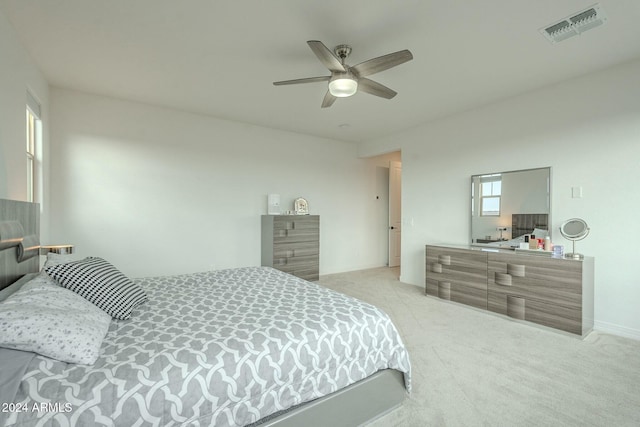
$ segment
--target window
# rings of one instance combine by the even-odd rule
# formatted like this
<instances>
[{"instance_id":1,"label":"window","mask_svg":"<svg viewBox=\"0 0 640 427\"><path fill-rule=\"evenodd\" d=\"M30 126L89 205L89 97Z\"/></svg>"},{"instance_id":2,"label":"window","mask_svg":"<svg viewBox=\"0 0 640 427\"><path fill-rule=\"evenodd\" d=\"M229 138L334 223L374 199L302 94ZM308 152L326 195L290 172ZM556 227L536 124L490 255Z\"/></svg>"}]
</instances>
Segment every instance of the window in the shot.
<instances>
[{"instance_id":1,"label":"window","mask_svg":"<svg viewBox=\"0 0 640 427\"><path fill-rule=\"evenodd\" d=\"M34 194L35 190L34 186L35 178L35 169L34 165L35 161L35 117L32 113L29 108L26 109L27 121L27 134L26 145L27 167L27 201L32 202L34 201Z\"/></svg>"},{"instance_id":2,"label":"window","mask_svg":"<svg viewBox=\"0 0 640 427\"><path fill-rule=\"evenodd\" d=\"M41 134L40 105L31 94L27 91L26 124L26 146L27 168L27 201L34 202L36 197L36 174L37 168L36 163L37 157L37 152L41 139Z\"/></svg>"},{"instance_id":3,"label":"window","mask_svg":"<svg viewBox=\"0 0 640 427\"><path fill-rule=\"evenodd\" d=\"M500 216L501 194L501 174L493 174L491 175L486 175L481 177L480 186L480 201L481 205L480 208L481 216Z\"/></svg>"}]
</instances>

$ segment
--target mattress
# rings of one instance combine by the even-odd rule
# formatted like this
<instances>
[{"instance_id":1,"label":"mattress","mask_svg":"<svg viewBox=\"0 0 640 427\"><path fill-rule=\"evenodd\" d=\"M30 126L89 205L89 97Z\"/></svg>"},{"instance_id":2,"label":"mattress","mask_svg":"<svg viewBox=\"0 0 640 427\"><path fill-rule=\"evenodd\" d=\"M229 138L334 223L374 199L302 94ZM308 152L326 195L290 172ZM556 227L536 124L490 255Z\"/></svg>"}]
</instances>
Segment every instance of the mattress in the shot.
<instances>
[{"instance_id":1,"label":"mattress","mask_svg":"<svg viewBox=\"0 0 640 427\"><path fill-rule=\"evenodd\" d=\"M97 362L91 366L65 363L37 355L29 362L13 400L14 410L8 414L7 425L28 426L37 425L180 425L239 426L250 424L270 415L332 393L384 369L403 371L407 392L411 386L409 356L395 327L387 315L374 306L268 267L249 267L176 276L136 279L149 296L148 302L136 309L129 320L113 320L102 345Z\"/></svg>"}]
</instances>

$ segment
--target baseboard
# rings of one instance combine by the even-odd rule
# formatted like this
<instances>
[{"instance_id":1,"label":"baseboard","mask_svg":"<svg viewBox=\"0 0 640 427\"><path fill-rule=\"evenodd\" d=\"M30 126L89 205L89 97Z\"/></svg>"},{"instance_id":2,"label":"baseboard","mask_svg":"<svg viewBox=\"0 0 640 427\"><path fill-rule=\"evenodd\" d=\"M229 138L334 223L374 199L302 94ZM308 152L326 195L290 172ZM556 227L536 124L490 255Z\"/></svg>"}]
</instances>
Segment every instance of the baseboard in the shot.
<instances>
[{"instance_id":1,"label":"baseboard","mask_svg":"<svg viewBox=\"0 0 640 427\"><path fill-rule=\"evenodd\" d=\"M424 291L425 287L425 284L419 284L413 283L411 282L409 277L406 277L401 274L400 273L399 281L403 283L415 286L423 289Z\"/></svg>"},{"instance_id":2,"label":"baseboard","mask_svg":"<svg viewBox=\"0 0 640 427\"><path fill-rule=\"evenodd\" d=\"M640 340L640 330L635 329L606 322L602 321L594 321L594 330L601 332L619 336L636 340Z\"/></svg>"},{"instance_id":3,"label":"baseboard","mask_svg":"<svg viewBox=\"0 0 640 427\"><path fill-rule=\"evenodd\" d=\"M364 264L366 265L353 266L345 267L337 269L330 269L324 270L324 269L320 271L320 276L331 275L336 274L347 273L366 270L381 268L387 268L387 265L371 264Z\"/></svg>"}]
</instances>

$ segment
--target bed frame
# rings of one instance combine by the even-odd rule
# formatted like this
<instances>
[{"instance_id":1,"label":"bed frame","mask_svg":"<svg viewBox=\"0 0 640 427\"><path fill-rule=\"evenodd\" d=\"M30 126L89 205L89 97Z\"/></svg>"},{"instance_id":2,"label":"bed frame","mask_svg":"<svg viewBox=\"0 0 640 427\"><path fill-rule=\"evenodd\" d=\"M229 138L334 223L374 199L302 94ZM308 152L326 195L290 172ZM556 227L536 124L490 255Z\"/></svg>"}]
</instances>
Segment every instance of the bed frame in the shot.
<instances>
[{"instance_id":1,"label":"bed frame","mask_svg":"<svg viewBox=\"0 0 640 427\"><path fill-rule=\"evenodd\" d=\"M545 229L548 230L548 226L549 214L512 214L512 240L524 234L529 234L535 228Z\"/></svg>"},{"instance_id":2,"label":"bed frame","mask_svg":"<svg viewBox=\"0 0 640 427\"><path fill-rule=\"evenodd\" d=\"M25 236L39 236L40 230L40 207L38 203L33 203L2 199L0 199L0 222L7 221L18 221L21 225ZM8 286L26 274L39 271L39 257L37 256L28 259L18 263L18 246L12 246L0 250L0 290Z\"/></svg>"},{"instance_id":3,"label":"bed frame","mask_svg":"<svg viewBox=\"0 0 640 427\"><path fill-rule=\"evenodd\" d=\"M310 427L339 426L359 426L382 416L401 405L407 396L403 373L390 369L386 369L334 393L265 418L253 424L253 426L268 427L289 427L306 426ZM0 199L0 221L20 221L26 235L39 235L40 204ZM39 271L39 256L18 263L18 246L13 246L0 251L0 290L7 287L26 274Z\"/></svg>"},{"instance_id":4,"label":"bed frame","mask_svg":"<svg viewBox=\"0 0 640 427\"><path fill-rule=\"evenodd\" d=\"M276 414L275 418L268 417L251 425L257 427L295 427L360 426L387 414L400 406L407 395L404 383L404 374L392 369L386 369L336 392L310 402L305 403L281 414Z\"/></svg>"}]
</instances>

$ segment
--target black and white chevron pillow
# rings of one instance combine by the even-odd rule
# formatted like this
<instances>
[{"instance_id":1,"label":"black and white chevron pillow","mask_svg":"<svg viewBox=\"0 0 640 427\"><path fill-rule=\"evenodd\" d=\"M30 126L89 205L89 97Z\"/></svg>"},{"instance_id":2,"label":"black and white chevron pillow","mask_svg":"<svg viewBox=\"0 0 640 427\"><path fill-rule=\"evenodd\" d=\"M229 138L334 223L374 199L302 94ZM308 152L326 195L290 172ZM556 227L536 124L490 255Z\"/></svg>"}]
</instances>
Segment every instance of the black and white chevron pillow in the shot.
<instances>
[{"instance_id":1,"label":"black and white chevron pillow","mask_svg":"<svg viewBox=\"0 0 640 427\"><path fill-rule=\"evenodd\" d=\"M129 319L134 308L147 301L147 296L142 288L127 277L104 259L97 257L89 257L82 260L45 267L44 271L62 286L78 294L115 318L124 320Z\"/></svg>"}]
</instances>

